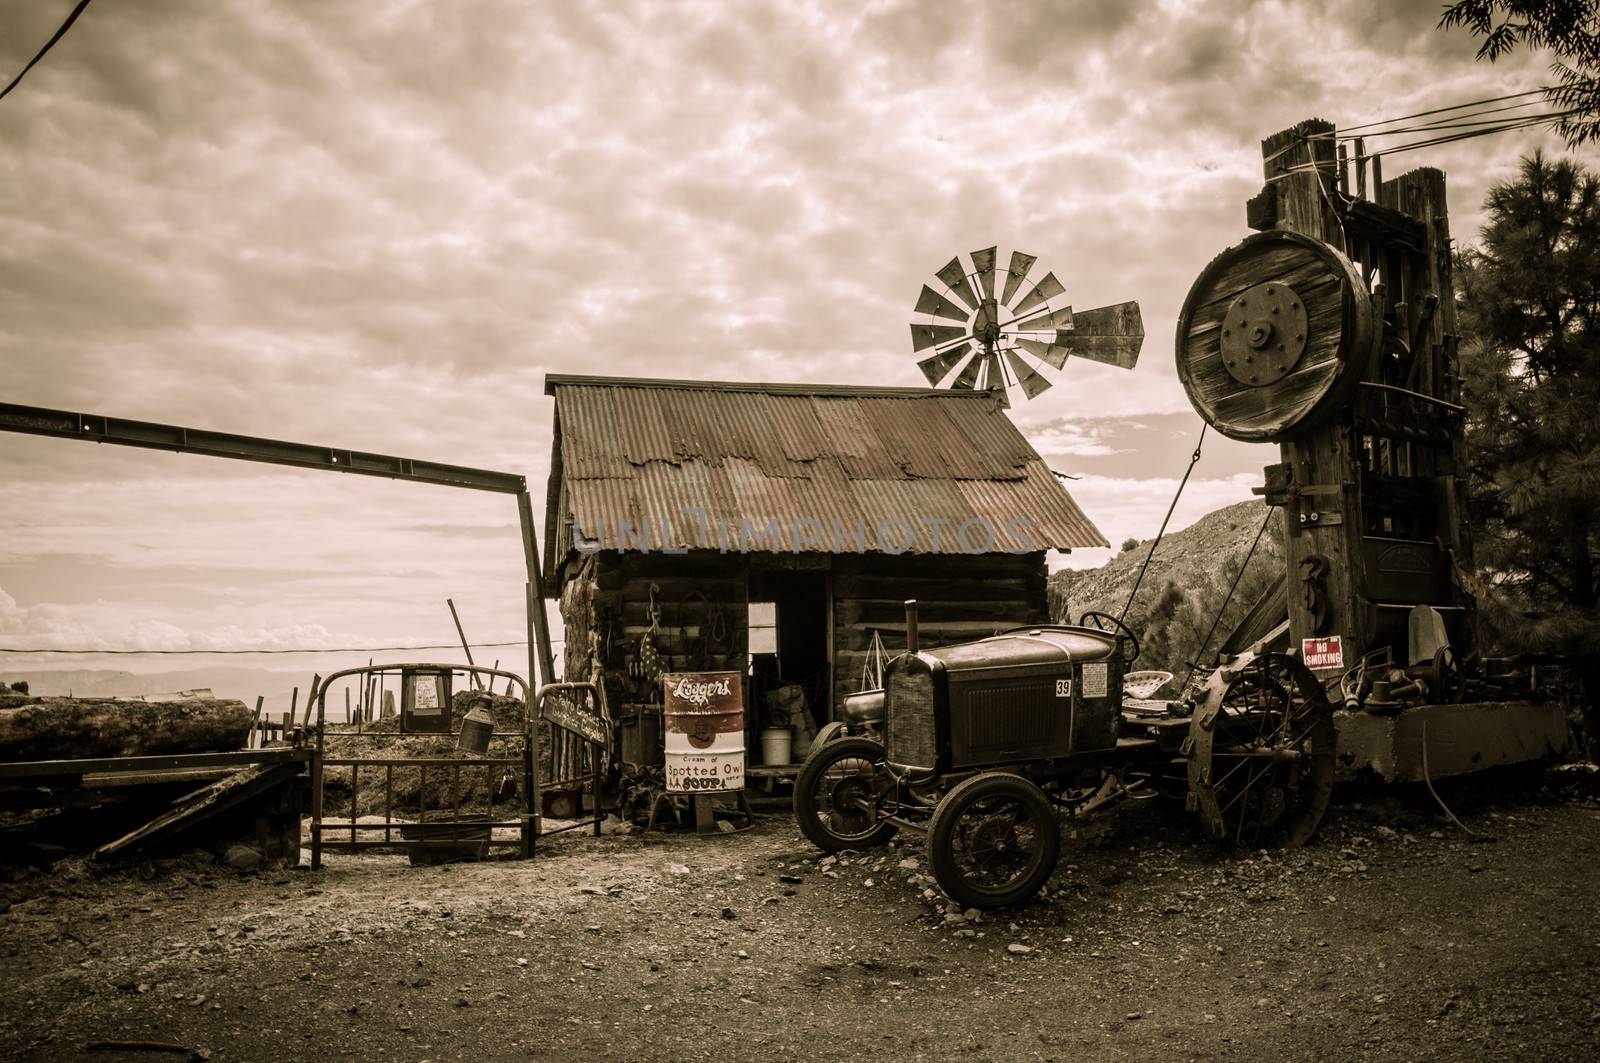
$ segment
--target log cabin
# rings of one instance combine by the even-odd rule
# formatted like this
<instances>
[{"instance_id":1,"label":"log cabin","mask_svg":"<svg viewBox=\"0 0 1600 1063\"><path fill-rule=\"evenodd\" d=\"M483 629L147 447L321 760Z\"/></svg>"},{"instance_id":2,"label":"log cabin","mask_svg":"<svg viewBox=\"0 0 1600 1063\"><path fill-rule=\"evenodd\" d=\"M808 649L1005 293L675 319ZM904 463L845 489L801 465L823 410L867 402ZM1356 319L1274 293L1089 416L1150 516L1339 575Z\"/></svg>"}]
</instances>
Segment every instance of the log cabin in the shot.
<instances>
[{"instance_id":1,"label":"log cabin","mask_svg":"<svg viewBox=\"0 0 1600 1063\"><path fill-rule=\"evenodd\" d=\"M935 645L986 636L1006 627L1047 622L1046 553L1109 545L1011 421L993 392L968 390L664 380L550 374L545 391L556 400L545 534L545 595L558 600L565 629L564 676L603 684L613 717L620 724L623 763L659 763L660 672L731 670L743 672L750 742L769 723L767 694L782 690L784 704L802 703L816 729L834 718L842 697L871 683L874 644L891 655L906 648L905 599L919 600L921 643Z\"/></svg>"}]
</instances>

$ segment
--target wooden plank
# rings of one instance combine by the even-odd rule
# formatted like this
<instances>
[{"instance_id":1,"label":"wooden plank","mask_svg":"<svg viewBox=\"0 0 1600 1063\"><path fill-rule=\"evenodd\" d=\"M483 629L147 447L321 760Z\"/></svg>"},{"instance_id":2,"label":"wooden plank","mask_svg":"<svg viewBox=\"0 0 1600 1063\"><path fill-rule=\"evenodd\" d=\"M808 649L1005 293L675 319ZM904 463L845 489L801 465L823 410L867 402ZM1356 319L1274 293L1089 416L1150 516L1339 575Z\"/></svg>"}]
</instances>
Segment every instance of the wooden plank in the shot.
<instances>
[{"instance_id":1,"label":"wooden plank","mask_svg":"<svg viewBox=\"0 0 1600 1063\"><path fill-rule=\"evenodd\" d=\"M94 758L0 763L0 778L21 778L79 776L92 773L139 772L170 769L308 762L311 758L311 749L279 748L218 753L179 754L166 756L141 756L114 758Z\"/></svg>"},{"instance_id":2,"label":"wooden plank","mask_svg":"<svg viewBox=\"0 0 1600 1063\"><path fill-rule=\"evenodd\" d=\"M299 764L252 765L187 797L175 807L128 834L96 849L92 855L98 860L109 860L124 856L167 840L206 821L217 814L278 786L289 784L303 773Z\"/></svg>"}]
</instances>

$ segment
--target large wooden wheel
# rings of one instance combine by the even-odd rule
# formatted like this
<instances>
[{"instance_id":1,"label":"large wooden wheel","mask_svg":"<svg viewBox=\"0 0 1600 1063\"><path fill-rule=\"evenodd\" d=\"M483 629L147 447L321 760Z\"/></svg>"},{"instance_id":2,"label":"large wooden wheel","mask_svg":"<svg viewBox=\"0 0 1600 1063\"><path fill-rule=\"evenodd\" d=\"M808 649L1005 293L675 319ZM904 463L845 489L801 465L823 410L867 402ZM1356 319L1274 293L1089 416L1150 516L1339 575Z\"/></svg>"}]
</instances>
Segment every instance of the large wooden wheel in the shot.
<instances>
[{"instance_id":1,"label":"large wooden wheel","mask_svg":"<svg viewBox=\"0 0 1600 1063\"><path fill-rule=\"evenodd\" d=\"M1357 266L1332 246L1294 232L1275 231L1254 235L1219 255L1203 270L1189 292L1178 321L1176 337L1177 371L1194 407L1209 424L1227 437L1250 442L1280 441L1322 422L1347 399L1365 372L1373 351L1374 317L1372 301Z\"/></svg>"}]
</instances>

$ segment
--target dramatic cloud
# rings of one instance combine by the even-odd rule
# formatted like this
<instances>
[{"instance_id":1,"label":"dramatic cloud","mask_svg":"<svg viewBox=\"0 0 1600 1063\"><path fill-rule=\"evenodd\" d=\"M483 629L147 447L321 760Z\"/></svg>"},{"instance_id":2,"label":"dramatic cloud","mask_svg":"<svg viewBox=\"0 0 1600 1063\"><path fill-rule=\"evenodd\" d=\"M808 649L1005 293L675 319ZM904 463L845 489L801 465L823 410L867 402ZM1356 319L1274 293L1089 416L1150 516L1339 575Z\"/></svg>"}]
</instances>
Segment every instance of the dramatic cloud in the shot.
<instances>
[{"instance_id":1,"label":"dramatic cloud","mask_svg":"<svg viewBox=\"0 0 1600 1063\"><path fill-rule=\"evenodd\" d=\"M1152 533L1199 430L1171 368L1171 326L1189 283L1206 260L1243 235L1243 201L1260 186L1259 138L1312 114L1351 123L1520 90L1544 78L1537 55L1494 67L1472 63L1472 41L1435 32L1437 2L1348 2L680 3L467 3L311 4L180 1L95 5L0 110L0 389L4 399L520 471L543 485L551 430L545 372L917 385L905 328L918 286L954 253L994 244L1036 252L1080 308L1138 298L1150 337L1136 372L1074 363L1017 416L1088 511L1111 538ZM8 587L7 637L104 645L149 639L366 638L409 641L439 629L443 596L473 602L472 627L486 638L520 633L521 561L505 500L0 436L0 585ZM1391 175L1413 162L1449 169L1457 239L1473 236L1482 194L1538 137L1530 134L1394 157ZM1183 512L1239 499L1275 451L1212 441ZM16 71L71 6L42 0L0 14L0 72Z\"/></svg>"}]
</instances>

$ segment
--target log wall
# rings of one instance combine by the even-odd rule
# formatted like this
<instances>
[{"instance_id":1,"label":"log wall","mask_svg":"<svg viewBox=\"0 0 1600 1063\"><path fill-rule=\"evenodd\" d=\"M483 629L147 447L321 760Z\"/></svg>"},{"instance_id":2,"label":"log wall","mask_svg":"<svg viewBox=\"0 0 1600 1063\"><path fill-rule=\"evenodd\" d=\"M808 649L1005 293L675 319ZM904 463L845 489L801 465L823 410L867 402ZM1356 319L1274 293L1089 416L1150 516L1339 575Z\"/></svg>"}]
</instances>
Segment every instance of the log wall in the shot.
<instances>
[{"instance_id":1,"label":"log wall","mask_svg":"<svg viewBox=\"0 0 1600 1063\"><path fill-rule=\"evenodd\" d=\"M654 640L666 671L744 670L746 663L748 574L752 560L766 566L831 567L834 714L842 696L857 690L874 631L879 633L890 656L905 649L904 599L918 598L922 644L927 648L987 636L1008 627L1049 622L1044 553L947 556L840 555L797 560L773 555L618 553L604 550L569 566L561 598L566 632L565 677L603 682L613 716L627 714L629 704L660 700L627 673L627 662L649 628L650 586L655 584L660 620ZM709 637L712 620L720 610L725 629L720 640Z\"/></svg>"},{"instance_id":2,"label":"log wall","mask_svg":"<svg viewBox=\"0 0 1600 1063\"><path fill-rule=\"evenodd\" d=\"M917 598L921 645L927 648L984 637L1009 627L1048 622L1045 554L1039 552L1020 555L1002 554L948 556L884 556L840 555L833 558L834 702L858 689L874 631L878 632L890 657L906 649L905 599Z\"/></svg>"}]
</instances>

